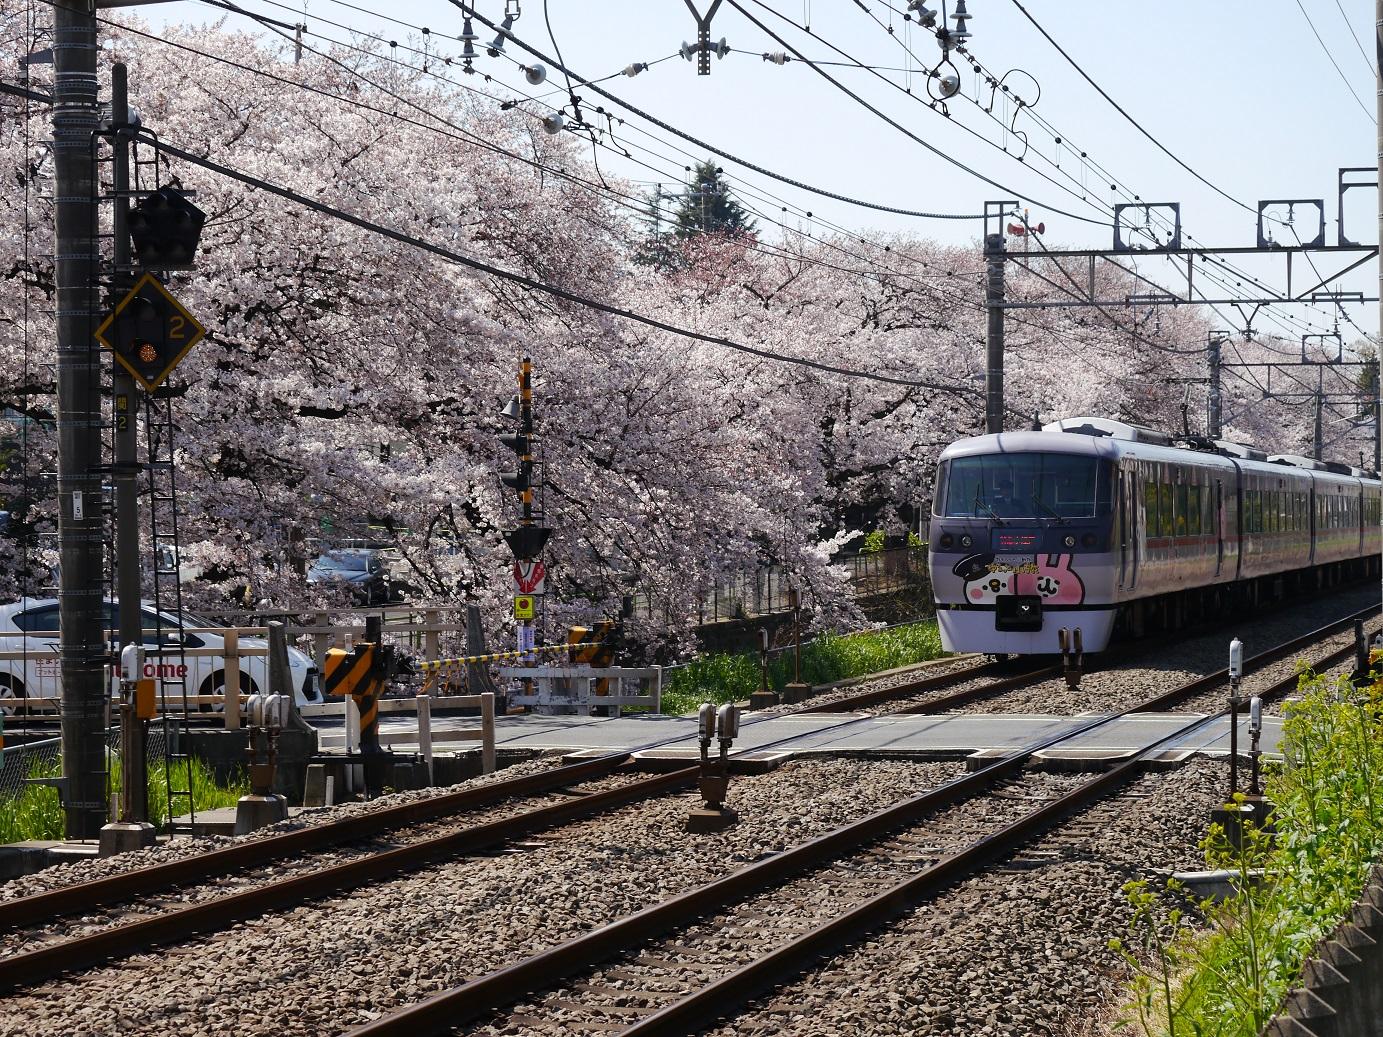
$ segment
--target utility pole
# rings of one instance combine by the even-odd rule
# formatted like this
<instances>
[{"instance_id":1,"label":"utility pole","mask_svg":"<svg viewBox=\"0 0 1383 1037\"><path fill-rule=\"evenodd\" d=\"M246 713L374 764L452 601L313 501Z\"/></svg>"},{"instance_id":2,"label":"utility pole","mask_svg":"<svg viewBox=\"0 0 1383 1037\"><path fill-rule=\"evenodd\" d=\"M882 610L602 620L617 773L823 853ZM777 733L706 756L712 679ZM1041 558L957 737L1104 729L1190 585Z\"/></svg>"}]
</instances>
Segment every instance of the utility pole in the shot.
<instances>
[{"instance_id":1,"label":"utility pole","mask_svg":"<svg viewBox=\"0 0 1383 1037\"><path fill-rule=\"evenodd\" d=\"M1219 439L1222 435L1221 351L1224 339L1220 332L1211 332L1208 336L1209 387L1207 432L1210 439Z\"/></svg>"},{"instance_id":2,"label":"utility pole","mask_svg":"<svg viewBox=\"0 0 1383 1037\"><path fill-rule=\"evenodd\" d=\"M1313 456L1315 460L1322 460L1323 446L1323 393L1319 383L1314 395L1313 407L1314 411Z\"/></svg>"},{"instance_id":3,"label":"utility pole","mask_svg":"<svg viewBox=\"0 0 1383 1037\"><path fill-rule=\"evenodd\" d=\"M60 575L61 752L65 798L65 828L68 838L96 838L105 819L105 724L109 698L105 680L106 649L102 572L103 536L101 473L95 469L101 455L100 356L94 340L97 206L92 137L98 127L97 90L97 39L95 7L84 0L54 0L53 150L54 156L58 472Z\"/></svg>"},{"instance_id":4,"label":"utility pole","mask_svg":"<svg viewBox=\"0 0 1383 1037\"><path fill-rule=\"evenodd\" d=\"M142 598L138 512L137 400L135 379L120 363L112 364L114 436L113 480L115 497L115 590L118 603L118 641L123 661L125 649L143 645L141 602ZM129 231L131 126L126 65L116 62L111 71L111 141L113 152L113 247L112 310L133 286L133 261ZM145 787L146 752L144 724L133 716L133 706L127 702L122 713L122 759L123 783L127 788L120 821L141 824L148 821Z\"/></svg>"},{"instance_id":5,"label":"utility pole","mask_svg":"<svg viewBox=\"0 0 1383 1037\"><path fill-rule=\"evenodd\" d=\"M1379 223L1379 244L1383 247L1383 0L1376 0L1376 114L1378 122L1377 143L1377 171ZM1381 448L1378 440L1383 438L1383 254L1379 256L1379 276L1380 298L1379 310L1380 332L1377 349L1380 376L1375 387L1375 394L1380 405L1377 420L1377 437L1375 447L1375 457L1379 459Z\"/></svg>"},{"instance_id":6,"label":"utility pole","mask_svg":"<svg viewBox=\"0 0 1383 1037\"><path fill-rule=\"evenodd\" d=\"M116 515L116 591L119 604L118 625L120 646L142 643L141 592L137 498L137 403L135 379L120 364L113 364L112 384L115 425L114 443ZM112 125L114 209L113 214L113 256L112 309L133 286L133 268L128 223L130 180L130 129L126 65L117 62L112 69Z\"/></svg>"},{"instance_id":7,"label":"utility pole","mask_svg":"<svg viewBox=\"0 0 1383 1037\"><path fill-rule=\"evenodd\" d=\"M1003 233L986 233L984 251L987 265L986 302L988 320L987 327L985 389L986 411L986 433L995 434L1003 431L1004 407L1003 377L1005 316L1004 311L1006 251Z\"/></svg>"}]
</instances>

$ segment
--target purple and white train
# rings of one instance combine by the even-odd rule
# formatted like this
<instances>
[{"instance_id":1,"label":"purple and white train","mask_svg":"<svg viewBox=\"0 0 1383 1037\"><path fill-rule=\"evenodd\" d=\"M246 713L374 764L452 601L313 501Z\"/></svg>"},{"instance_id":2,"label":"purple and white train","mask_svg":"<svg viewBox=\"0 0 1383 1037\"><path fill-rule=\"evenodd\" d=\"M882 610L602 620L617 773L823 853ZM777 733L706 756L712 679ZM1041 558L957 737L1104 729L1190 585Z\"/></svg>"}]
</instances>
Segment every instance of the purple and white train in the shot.
<instances>
[{"instance_id":1,"label":"purple and white train","mask_svg":"<svg viewBox=\"0 0 1383 1037\"><path fill-rule=\"evenodd\" d=\"M1047 425L1040 431L1003 433L959 440L942 452L930 528L929 559L943 645L947 650L993 654L1054 654L1062 649L1060 630L1078 634L1085 651L1103 651L1118 628L1138 636L1151 627L1174 628L1232 608L1309 591L1378 573L1380 545L1380 481L1374 473L1291 455L1271 456L1236 443L1192 439L1179 446L1163 433L1107 419L1078 416Z\"/></svg>"}]
</instances>

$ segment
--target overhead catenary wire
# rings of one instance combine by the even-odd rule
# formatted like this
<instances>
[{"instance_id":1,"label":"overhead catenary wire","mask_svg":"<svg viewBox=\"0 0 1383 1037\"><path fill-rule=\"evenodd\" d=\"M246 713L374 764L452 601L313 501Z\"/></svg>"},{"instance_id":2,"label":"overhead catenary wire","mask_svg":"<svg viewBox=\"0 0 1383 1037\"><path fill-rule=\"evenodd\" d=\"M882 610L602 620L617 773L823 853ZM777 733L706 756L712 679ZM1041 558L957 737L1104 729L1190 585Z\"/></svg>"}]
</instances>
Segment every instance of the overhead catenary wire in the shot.
<instances>
[{"instance_id":1,"label":"overhead catenary wire","mask_svg":"<svg viewBox=\"0 0 1383 1037\"><path fill-rule=\"evenodd\" d=\"M613 103L656 126L726 160L796 188L854 206L905 216L929 219L954 220L983 220L984 214L958 214L914 210L871 202L828 190L782 174L735 155L682 130L622 99L575 71L566 68L559 62L510 32L507 37L538 60L558 68L582 86L592 90ZM447 0L481 23L497 29L495 24L460 0Z\"/></svg>"},{"instance_id":2,"label":"overhead catenary wire","mask_svg":"<svg viewBox=\"0 0 1383 1037\"><path fill-rule=\"evenodd\" d=\"M1049 211L1086 223L1102 226L1108 226L1104 221L1081 215L1037 199L1030 194L997 181L952 156L919 136L875 106L815 64L798 50L758 19L736 0L725 1L768 36L840 91L880 119L900 132L905 136L945 161L995 189L1020 199L1024 199Z\"/></svg>"},{"instance_id":3,"label":"overhead catenary wire","mask_svg":"<svg viewBox=\"0 0 1383 1037\"><path fill-rule=\"evenodd\" d=\"M686 338L748 354L773 362L802 367L840 376L916 388L924 388L960 396L975 395L974 389L844 367L754 346L725 337L678 326L664 320L595 299L530 276L504 269L410 234L377 223L269 181L185 150L164 139L141 135L142 140L165 153L222 176L261 190L357 228L437 256L447 261L581 306Z\"/></svg>"},{"instance_id":4,"label":"overhead catenary wire","mask_svg":"<svg viewBox=\"0 0 1383 1037\"><path fill-rule=\"evenodd\" d=\"M1329 47L1321 36L1305 7L1300 0L1295 1L1322 50L1331 64L1365 116L1376 125L1377 121L1376 115L1366 107L1346 75L1340 67Z\"/></svg>"}]
</instances>

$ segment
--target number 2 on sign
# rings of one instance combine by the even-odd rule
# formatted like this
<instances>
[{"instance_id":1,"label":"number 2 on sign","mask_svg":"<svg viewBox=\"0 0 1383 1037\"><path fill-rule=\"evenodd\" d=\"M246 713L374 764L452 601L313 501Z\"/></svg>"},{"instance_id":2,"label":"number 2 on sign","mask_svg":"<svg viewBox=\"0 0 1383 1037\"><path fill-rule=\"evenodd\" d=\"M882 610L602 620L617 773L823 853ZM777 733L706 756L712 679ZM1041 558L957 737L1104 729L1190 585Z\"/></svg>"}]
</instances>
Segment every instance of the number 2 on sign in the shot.
<instances>
[{"instance_id":1,"label":"number 2 on sign","mask_svg":"<svg viewBox=\"0 0 1383 1037\"><path fill-rule=\"evenodd\" d=\"M185 335L185 319L180 315L175 314L169 317L169 337L175 339L182 339Z\"/></svg>"}]
</instances>

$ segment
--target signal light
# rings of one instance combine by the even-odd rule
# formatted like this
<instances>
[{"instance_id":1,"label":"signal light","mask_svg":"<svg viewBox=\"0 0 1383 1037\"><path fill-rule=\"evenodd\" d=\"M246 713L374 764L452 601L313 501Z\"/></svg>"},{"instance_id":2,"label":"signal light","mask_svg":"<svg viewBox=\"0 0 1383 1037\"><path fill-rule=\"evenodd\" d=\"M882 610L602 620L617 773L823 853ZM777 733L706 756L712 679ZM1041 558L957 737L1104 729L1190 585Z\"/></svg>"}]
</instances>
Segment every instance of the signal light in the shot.
<instances>
[{"instance_id":1,"label":"signal light","mask_svg":"<svg viewBox=\"0 0 1383 1037\"><path fill-rule=\"evenodd\" d=\"M504 539L517 559L527 560L538 557L552 532L548 527L526 525L504 533Z\"/></svg>"},{"instance_id":2,"label":"signal light","mask_svg":"<svg viewBox=\"0 0 1383 1037\"><path fill-rule=\"evenodd\" d=\"M943 533L939 539L939 545L944 549L950 549L954 544L954 537L949 533Z\"/></svg>"},{"instance_id":3,"label":"signal light","mask_svg":"<svg viewBox=\"0 0 1383 1037\"><path fill-rule=\"evenodd\" d=\"M530 442L529 437L521 433L510 435L503 435L499 437L502 445L520 455L528 455L530 452Z\"/></svg>"},{"instance_id":4,"label":"signal light","mask_svg":"<svg viewBox=\"0 0 1383 1037\"><path fill-rule=\"evenodd\" d=\"M191 269L194 265L195 256L206 215L185 198L183 192L170 187L165 187L140 199L128 214L128 228L136 257L142 268L160 270Z\"/></svg>"},{"instance_id":5,"label":"signal light","mask_svg":"<svg viewBox=\"0 0 1383 1037\"><path fill-rule=\"evenodd\" d=\"M521 493L527 492L531 487L531 465L525 464L516 472L501 473L500 478L502 484Z\"/></svg>"}]
</instances>

